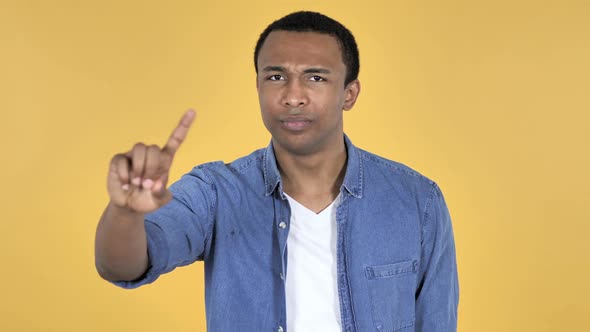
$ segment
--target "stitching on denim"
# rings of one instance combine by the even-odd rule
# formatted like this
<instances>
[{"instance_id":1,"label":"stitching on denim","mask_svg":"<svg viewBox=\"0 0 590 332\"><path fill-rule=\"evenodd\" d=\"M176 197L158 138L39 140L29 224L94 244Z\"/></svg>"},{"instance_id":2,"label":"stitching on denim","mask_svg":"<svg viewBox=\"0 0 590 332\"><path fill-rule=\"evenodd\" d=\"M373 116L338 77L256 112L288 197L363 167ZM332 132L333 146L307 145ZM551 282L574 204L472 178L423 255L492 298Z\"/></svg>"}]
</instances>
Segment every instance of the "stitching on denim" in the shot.
<instances>
[{"instance_id":1,"label":"stitching on denim","mask_svg":"<svg viewBox=\"0 0 590 332\"><path fill-rule=\"evenodd\" d=\"M337 246L338 242L343 246L342 250L336 250L336 256L337 268L339 262L342 261L345 266L340 266L344 270L347 266L346 257L347 259L346 250L346 239L344 235L346 234L345 229L338 229L338 227L343 226L341 221L340 226L337 221ZM345 302L347 296L345 292L349 293L350 286L347 284L345 288L341 283L339 271L337 269L337 282L339 297L340 301ZM344 201L337 207L336 214L336 220L342 220L346 221L348 211L343 208L347 208L348 204L344 205ZM346 316L345 308L341 305L339 305L340 312L340 316L343 324L346 325L344 319ZM346 269L342 272L346 273Z\"/></svg>"},{"instance_id":2,"label":"stitching on denim","mask_svg":"<svg viewBox=\"0 0 590 332\"><path fill-rule=\"evenodd\" d=\"M265 157L257 155L256 155L249 158L248 158L242 162L236 167L233 162L229 164L228 165L233 174L240 174L249 168L256 162L263 161Z\"/></svg>"},{"instance_id":3,"label":"stitching on denim","mask_svg":"<svg viewBox=\"0 0 590 332\"><path fill-rule=\"evenodd\" d=\"M363 156L368 159L376 163L398 172L413 176L417 178L421 179L431 184L435 182L432 180L416 171L415 171L404 165L402 166L397 162L392 160L388 160L361 149L358 149L363 152Z\"/></svg>"},{"instance_id":4,"label":"stitching on denim","mask_svg":"<svg viewBox=\"0 0 590 332\"><path fill-rule=\"evenodd\" d=\"M217 189L213 180L207 169L202 169L202 173L207 177L208 183L214 193L208 197L209 201L208 208L209 206L209 220L207 220L208 223L207 232L205 239L203 256L203 260L207 258L205 254L210 252L210 246L212 238L213 226L215 222L215 211L217 204Z\"/></svg>"},{"instance_id":5,"label":"stitching on denim","mask_svg":"<svg viewBox=\"0 0 590 332\"><path fill-rule=\"evenodd\" d=\"M358 330L355 318L356 316L352 299L354 298L353 293L352 295L353 290L350 279L349 274L351 264L350 263L350 255L348 255L348 237L351 233L347 231L351 224L348 220L349 212L349 204L352 202L347 202L345 208L343 211L344 228L343 239L343 251L345 254L344 260L345 260L347 269L345 272L347 284L348 296L348 306L351 312L351 315L349 325L354 326L354 331ZM345 196L340 204L341 206L348 198L348 196Z\"/></svg>"},{"instance_id":6,"label":"stitching on denim","mask_svg":"<svg viewBox=\"0 0 590 332\"><path fill-rule=\"evenodd\" d=\"M412 319L406 321L402 320L399 326L395 326L393 329L385 331L386 330L382 330L382 326L382 321L378 320L376 316L376 311L378 310L375 306L375 302L374 298L373 293L370 289L372 280L366 277L365 280L367 283L367 287L369 298L370 303L371 313L373 324L376 328L379 325L381 328L378 328L379 331L388 332L393 332L398 331L402 329L410 327L415 325L415 316L412 317Z\"/></svg>"},{"instance_id":7,"label":"stitching on denim","mask_svg":"<svg viewBox=\"0 0 590 332\"><path fill-rule=\"evenodd\" d=\"M364 166L364 162L363 164L364 159L362 155L358 149L356 150L359 158L359 185L358 192L357 194L362 197L363 191L363 178Z\"/></svg>"},{"instance_id":8,"label":"stitching on denim","mask_svg":"<svg viewBox=\"0 0 590 332\"><path fill-rule=\"evenodd\" d=\"M401 262L390 264L366 267L365 271L366 277L372 280L378 279L389 278L409 273L417 273L418 260L410 260Z\"/></svg>"},{"instance_id":9,"label":"stitching on denim","mask_svg":"<svg viewBox=\"0 0 590 332\"><path fill-rule=\"evenodd\" d=\"M383 322L377 319L376 311L378 311L375 305L375 301L373 293L371 290L371 283L388 278L395 278L398 276L405 276L409 273L417 274L418 260L412 260L392 264L375 266L376 268L389 266L394 267L397 265L401 266L397 270L410 268L408 265L412 265L410 271L400 273L383 277L374 277L373 272L373 267L369 266L365 266L367 288L370 302L371 312L373 322L374 326L378 328L379 331L388 332L394 332L415 325L415 315L409 320L404 320L398 321L399 325L395 326L391 329L383 330L381 325Z\"/></svg>"},{"instance_id":10,"label":"stitching on denim","mask_svg":"<svg viewBox=\"0 0 590 332\"><path fill-rule=\"evenodd\" d=\"M432 205L433 202L436 194L436 191L438 187L436 183L432 182L431 185L431 190L427 199L427 200L424 212L423 223L423 227L425 228L428 221L429 221L430 215L429 210Z\"/></svg>"},{"instance_id":11,"label":"stitching on denim","mask_svg":"<svg viewBox=\"0 0 590 332\"><path fill-rule=\"evenodd\" d=\"M408 321L404 323L398 327L393 329L392 332L398 331L402 329L414 326L415 322L415 318L412 320Z\"/></svg>"},{"instance_id":12,"label":"stitching on denim","mask_svg":"<svg viewBox=\"0 0 590 332\"><path fill-rule=\"evenodd\" d=\"M382 325L381 321L377 319L377 315L376 312L377 308L375 306L375 301L373 293L371 290L371 279L369 278L365 278L365 280L367 284L366 288L368 293L370 307L371 309L371 315L373 323L374 326L380 331L381 331L381 327L377 327Z\"/></svg>"},{"instance_id":13,"label":"stitching on denim","mask_svg":"<svg viewBox=\"0 0 590 332\"><path fill-rule=\"evenodd\" d=\"M262 154L262 159L263 177L264 183L265 195L268 190L269 185L268 184L268 172L266 164L267 164L266 159L266 150L264 154Z\"/></svg>"},{"instance_id":14,"label":"stitching on denim","mask_svg":"<svg viewBox=\"0 0 590 332\"><path fill-rule=\"evenodd\" d=\"M435 192L437 187L436 183L432 182L431 186L431 190L429 194L425 205L423 217L421 221L421 229L420 236L421 234L420 245L420 267L419 272L423 271L422 264L429 264L423 260L424 254L424 242L426 229L428 220L430 216L429 211L430 207L431 207L434 200ZM420 273L417 274L420 276ZM420 280L417 281L420 282Z\"/></svg>"},{"instance_id":15,"label":"stitching on denim","mask_svg":"<svg viewBox=\"0 0 590 332\"><path fill-rule=\"evenodd\" d=\"M368 276L371 280L380 279L390 278L402 275L411 273L415 273L416 271L414 264L412 262L412 266L406 266L389 270L380 271L373 268L367 269Z\"/></svg>"}]
</instances>

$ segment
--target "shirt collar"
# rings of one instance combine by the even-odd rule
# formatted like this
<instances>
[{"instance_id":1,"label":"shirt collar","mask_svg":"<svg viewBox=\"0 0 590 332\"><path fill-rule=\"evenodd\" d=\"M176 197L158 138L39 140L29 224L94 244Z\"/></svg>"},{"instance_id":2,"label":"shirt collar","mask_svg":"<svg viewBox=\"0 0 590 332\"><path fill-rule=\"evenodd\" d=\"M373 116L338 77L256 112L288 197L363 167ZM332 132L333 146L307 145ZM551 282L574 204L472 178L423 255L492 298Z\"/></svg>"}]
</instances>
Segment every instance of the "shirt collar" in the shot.
<instances>
[{"instance_id":1,"label":"shirt collar","mask_svg":"<svg viewBox=\"0 0 590 332\"><path fill-rule=\"evenodd\" d=\"M344 139L347 152L347 163L345 177L341 189L341 193L343 189L356 198L362 198L363 168L362 159L359 150L353 145L348 136L344 134ZM265 150L264 154L263 169L265 188L265 195L271 195L278 187L282 195L282 186L280 173L278 169L273 147L271 142Z\"/></svg>"}]
</instances>

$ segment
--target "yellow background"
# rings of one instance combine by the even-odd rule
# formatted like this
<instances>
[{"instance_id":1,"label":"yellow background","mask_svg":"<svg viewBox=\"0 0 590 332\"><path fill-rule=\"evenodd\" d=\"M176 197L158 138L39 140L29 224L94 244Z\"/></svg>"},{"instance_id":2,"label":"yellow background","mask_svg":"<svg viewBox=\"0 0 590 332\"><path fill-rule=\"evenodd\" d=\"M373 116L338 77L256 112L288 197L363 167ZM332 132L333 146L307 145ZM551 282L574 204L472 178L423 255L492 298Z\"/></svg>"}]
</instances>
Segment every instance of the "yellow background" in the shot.
<instances>
[{"instance_id":1,"label":"yellow background","mask_svg":"<svg viewBox=\"0 0 590 332\"><path fill-rule=\"evenodd\" d=\"M0 231L0 331L204 331L203 267L200 262L161 277L156 283L133 291L119 289L99 279L93 266L93 241L97 220L108 199L105 184L108 160L114 153L128 150L134 142L163 143L185 109L192 107L199 111L197 120L171 171L174 180L198 163L214 160L230 161L268 143L269 137L260 120L251 51L260 32L273 20L298 9L318 10L338 19L353 31L360 47L362 92L355 108L345 116L346 131L358 146L409 165L438 182L444 191L454 222L461 287L459 331L584 331L590 324L590 224L589 95L590 81L590 1L246 1L0 1L1 212Z\"/></svg>"}]
</instances>

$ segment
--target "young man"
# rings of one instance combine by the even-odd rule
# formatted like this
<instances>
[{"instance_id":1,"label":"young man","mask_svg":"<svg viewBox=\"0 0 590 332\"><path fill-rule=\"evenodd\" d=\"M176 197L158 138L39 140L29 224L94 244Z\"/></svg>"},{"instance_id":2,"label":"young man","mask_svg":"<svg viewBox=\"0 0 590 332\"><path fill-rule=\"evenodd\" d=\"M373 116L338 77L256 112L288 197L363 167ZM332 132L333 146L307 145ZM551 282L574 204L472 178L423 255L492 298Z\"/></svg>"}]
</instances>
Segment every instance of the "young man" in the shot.
<instances>
[{"instance_id":1,"label":"young man","mask_svg":"<svg viewBox=\"0 0 590 332\"><path fill-rule=\"evenodd\" d=\"M163 148L138 143L127 153L114 155L108 176L108 190L111 199L98 225L96 239L96 266L101 276L122 287L131 288L152 282L162 274L197 260L205 261L207 323L209 331L376 331L456 331L458 284L453 236L450 218L441 191L434 182L401 164L384 159L355 147L343 132L343 111L353 107L360 91L358 52L353 35L341 24L319 13L297 12L274 22L261 34L254 53L258 92L263 121L272 136L271 144L229 164L214 162L196 167L167 189L168 173L175 153L184 139L194 117L194 112L188 111Z\"/></svg>"}]
</instances>

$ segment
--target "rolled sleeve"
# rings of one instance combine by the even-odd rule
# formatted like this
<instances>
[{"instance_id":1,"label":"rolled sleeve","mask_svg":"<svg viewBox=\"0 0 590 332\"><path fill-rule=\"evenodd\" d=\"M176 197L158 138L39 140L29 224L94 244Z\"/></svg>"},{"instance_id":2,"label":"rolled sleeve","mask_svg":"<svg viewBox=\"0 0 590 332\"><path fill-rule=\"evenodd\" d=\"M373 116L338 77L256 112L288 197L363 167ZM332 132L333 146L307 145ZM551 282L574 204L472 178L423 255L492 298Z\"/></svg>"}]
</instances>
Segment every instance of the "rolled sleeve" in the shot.
<instances>
[{"instance_id":1,"label":"rolled sleeve","mask_svg":"<svg viewBox=\"0 0 590 332\"><path fill-rule=\"evenodd\" d=\"M165 237L162 231L157 225L147 220L145 222L148 249L149 265L145 274L138 279L133 281L115 281L112 283L122 288L131 289L136 288L153 282L163 273L167 264L169 248L167 246Z\"/></svg>"},{"instance_id":2,"label":"rolled sleeve","mask_svg":"<svg viewBox=\"0 0 590 332\"><path fill-rule=\"evenodd\" d=\"M214 212L216 199L215 190L205 171L199 168L195 168L170 187L173 197L169 203L157 210L145 216L145 228L147 240L149 263L146 273L135 281L115 281L114 284L120 287L130 289L154 282L161 275L169 272L180 266L186 265L203 258L211 235L211 231L214 220Z\"/></svg>"}]
</instances>

